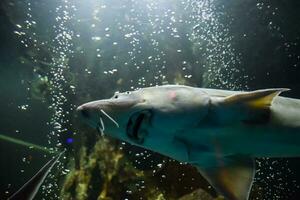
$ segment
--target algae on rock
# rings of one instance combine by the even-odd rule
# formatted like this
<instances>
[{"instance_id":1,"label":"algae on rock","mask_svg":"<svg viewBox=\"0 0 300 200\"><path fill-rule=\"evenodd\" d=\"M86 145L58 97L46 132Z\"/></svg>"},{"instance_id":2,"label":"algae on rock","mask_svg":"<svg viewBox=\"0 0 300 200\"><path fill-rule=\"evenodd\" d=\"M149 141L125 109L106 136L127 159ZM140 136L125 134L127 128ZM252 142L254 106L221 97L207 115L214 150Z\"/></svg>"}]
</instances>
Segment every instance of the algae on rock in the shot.
<instances>
[{"instance_id":1,"label":"algae on rock","mask_svg":"<svg viewBox=\"0 0 300 200\"><path fill-rule=\"evenodd\" d=\"M90 151L85 145L81 145L78 151L78 156L74 159L70 160L69 167L71 170L64 180L60 197L65 200L70 200L74 199L79 200L97 199L97 200L130 199L145 199L154 200L179 199L183 191L179 183L173 184L174 178L175 176L165 179L165 183L161 183L161 173L168 171L172 173L185 167L179 168L177 162L172 162L155 175L153 174L152 170L145 170L137 169L128 158L119 145L104 137L99 139ZM187 171L191 171L191 176L195 173L192 169ZM146 186L140 186L141 182L146 184ZM209 200L213 198L205 198L202 200ZM205 193L206 196L211 196L207 193ZM189 197L185 197L187 200ZM190 199L192 199L193 194Z\"/></svg>"},{"instance_id":2,"label":"algae on rock","mask_svg":"<svg viewBox=\"0 0 300 200\"><path fill-rule=\"evenodd\" d=\"M136 169L127 161L122 151L118 147L117 145L112 145L106 138L101 138L96 143L90 154L88 154L88 150L86 146L81 146L79 152L78 161L77 168L75 164L76 161L70 161L71 172L67 176L63 184L61 192L61 198L67 200L75 199L79 200L94 199L121 199L126 190L132 197L137 191L133 190L132 183L144 178L144 172ZM150 191L144 194L152 196L160 196L156 192Z\"/></svg>"}]
</instances>

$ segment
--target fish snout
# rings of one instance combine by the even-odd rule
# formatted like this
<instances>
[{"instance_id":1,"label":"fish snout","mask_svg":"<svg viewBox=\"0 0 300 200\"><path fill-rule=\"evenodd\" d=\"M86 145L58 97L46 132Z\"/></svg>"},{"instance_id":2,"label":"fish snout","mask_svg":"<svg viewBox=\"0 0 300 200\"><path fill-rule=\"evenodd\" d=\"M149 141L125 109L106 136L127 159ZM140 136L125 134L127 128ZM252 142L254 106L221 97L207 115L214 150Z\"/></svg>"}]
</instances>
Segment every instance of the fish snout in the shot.
<instances>
[{"instance_id":1,"label":"fish snout","mask_svg":"<svg viewBox=\"0 0 300 200\"><path fill-rule=\"evenodd\" d=\"M89 125L97 129L99 133L103 134L105 129L105 125L104 122L107 124L110 120L110 124L108 124L108 129L113 123L113 126L119 128L119 125L117 121L111 116L110 109L109 109L111 104L108 101L104 100L100 100L98 101L90 102L82 105L77 108L76 110L81 118Z\"/></svg>"},{"instance_id":2,"label":"fish snout","mask_svg":"<svg viewBox=\"0 0 300 200\"><path fill-rule=\"evenodd\" d=\"M90 118L90 111L89 110L86 106L82 105L78 107L77 107L76 111L80 114L81 117L86 118Z\"/></svg>"},{"instance_id":3,"label":"fish snout","mask_svg":"<svg viewBox=\"0 0 300 200\"><path fill-rule=\"evenodd\" d=\"M97 121L101 110L103 110L107 111L109 106L108 107L108 102L104 100L99 100L97 101L89 102L79 106L76 110L79 114L82 117L86 119L92 119L97 118Z\"/></svg>"}]
</instances>

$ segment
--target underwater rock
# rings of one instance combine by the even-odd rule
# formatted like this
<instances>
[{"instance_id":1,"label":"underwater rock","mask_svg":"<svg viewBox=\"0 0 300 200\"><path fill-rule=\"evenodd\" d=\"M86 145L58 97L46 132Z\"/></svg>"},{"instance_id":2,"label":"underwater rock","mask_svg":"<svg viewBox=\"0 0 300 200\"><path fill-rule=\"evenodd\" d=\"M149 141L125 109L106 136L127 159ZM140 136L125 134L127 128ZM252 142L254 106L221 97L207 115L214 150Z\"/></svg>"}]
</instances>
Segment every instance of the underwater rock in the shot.
<instances>
[{"instance_id":1,"label":"underwater rock","mask_svg":"<svg viewBox=\"0 0 300 200\"><path fill-rule=\"evenodd\" d=\"M61 193L61 198L66 200L71 199L83 200L88 199L121 199L124 191L131 191L129 182L133 182L143 176L143 172L137 170L132 167L128 161L127 163L121 150L107 140L108 139L101 138L95 145L90 154L88 154L87 147L83 146L80 147L79 154L75 161L70 161L70 165L71 171L64 181Z\"/></svg>"},{"instance_id":2,"label":"underwater rock","mask_svg":"<svg viewBox=\"0 0 300 200\"><path fill-rule=\"evenodd\" d=\"M177 199L183 195L191 192L192 188L205 187L205 183L202 183L202 179L196 176L198 170L191 170L192 167L188 165L179 165L176 161L169 162L154 174L152 169L145 170L136 168L125 153L121 149L119 144L113 140L109 140L104 137L98 139L93 148L89 149L86 145L81 145L75 159L70 159L69 164L70 173L66 177L62 184L62 188L60 198L66 200L70 200L74 199L78 200L99 199L97 200L120 199L145 199L154 200ZM187 184L187 187L182 187L183 183L185 185L193 177L193 185ZM181 175L180 170L184 173L186 178L179 181ZM211 196L208 193L202 192L201 195ZM164 177L167 172L174 175Z\"/></svg>"},{"instance_id":3,"label":"underwater rock","mask_svg":"<svg viewBox=\"0 0 300 200\"><path fill-rule=\"evenodd\" d=\"M44 99L48 99L50 95L50 92L51 84L47 76L43 77L42 76L38 76L38 78L35 78L31 83L31 96L34 100L35 99L43 101Z\"/></svg>"}]
</instances>

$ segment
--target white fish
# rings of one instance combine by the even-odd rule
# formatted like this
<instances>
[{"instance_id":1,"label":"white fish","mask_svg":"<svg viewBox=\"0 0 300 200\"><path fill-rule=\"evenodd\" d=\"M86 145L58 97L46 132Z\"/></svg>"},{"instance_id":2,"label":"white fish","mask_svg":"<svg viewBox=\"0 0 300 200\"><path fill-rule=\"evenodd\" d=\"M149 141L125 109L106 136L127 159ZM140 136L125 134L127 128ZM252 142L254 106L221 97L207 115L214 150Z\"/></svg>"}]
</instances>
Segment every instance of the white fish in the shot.
<instances>
[{"instance_id":1,"label":"white fish","mask_svg":"<svg viewBox=\"0 0 300 200\"><path fill-rule=\"evenodd\" d=\"M249 195L255 172L254 158L265 157L295 157L300 156L300 100L277 96L282 92L289 90L283 88L258 90L250 92L245 92L198 88L175 85L162 86L145 88L135 91L115 94L112 98L87 103L82 105L77 109L86 121L93 127L103 130L105 125L105 134L144 148L163 154L181 162L186 162L194 165L216 190L228 200L247 200Z\"/></svg>"}]
</instances>

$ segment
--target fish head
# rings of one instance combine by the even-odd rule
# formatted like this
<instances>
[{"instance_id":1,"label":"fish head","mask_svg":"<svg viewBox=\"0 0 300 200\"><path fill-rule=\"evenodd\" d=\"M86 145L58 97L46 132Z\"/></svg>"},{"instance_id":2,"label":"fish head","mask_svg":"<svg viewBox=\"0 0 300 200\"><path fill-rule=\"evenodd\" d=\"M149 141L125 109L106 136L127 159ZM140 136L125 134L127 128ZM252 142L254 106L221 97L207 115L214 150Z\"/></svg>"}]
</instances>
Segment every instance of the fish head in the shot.
<instances>
[{"instance_id":1,"label":"fish head","mask_svg":"<svg viewBox=\"0 0 300 200\"><path fill-rule=\"evenodd\" d=\"M135 93L127 92L122 93L115 93L111 98L94 101L86 103L78 107L77 110L82 119L90 126L100 131L119 138L122 135L117 133L126 131L128 121L130 117L133 113L138 112L142 109L145 109L145 106L140 105L144 103L144 99Z\"/></svg>"},{"instance_id":2,"label":"fish head","mask_svg":"<svg viewBox=\"0 0 300 200\"><path fill-rule=\"evenodd\" d=\"M187 87L155 87L145 88L131 92L117 93L111 98L107 99L90 102L82 105L77 108L80 114L90 126L96 128L101 132L105 132L105 134L139 146L159 152L156 147L165 142L165 145L172 143L176 133L192 127L197 126L198 122L206 116L208 109L209 99L207 95L198 91L195 91Z\"/></svg>"}]
</instances>

